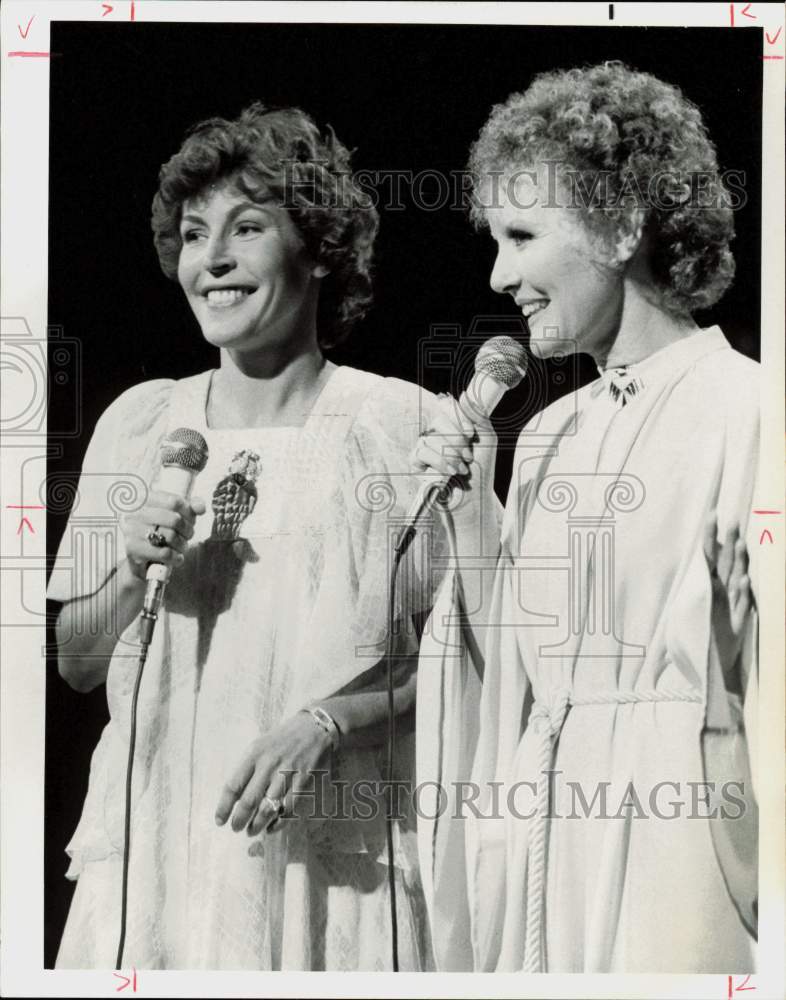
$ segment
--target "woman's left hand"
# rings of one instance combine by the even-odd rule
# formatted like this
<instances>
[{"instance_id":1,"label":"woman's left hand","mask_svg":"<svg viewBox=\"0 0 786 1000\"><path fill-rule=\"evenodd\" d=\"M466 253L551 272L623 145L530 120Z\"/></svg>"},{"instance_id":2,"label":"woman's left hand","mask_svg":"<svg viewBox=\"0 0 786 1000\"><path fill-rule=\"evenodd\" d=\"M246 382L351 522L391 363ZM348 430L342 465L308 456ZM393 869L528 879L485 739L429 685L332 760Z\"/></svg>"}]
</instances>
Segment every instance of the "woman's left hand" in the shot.
<instances>
[{"instance_id":1,"label":"woman's left hand","mask_svg":"<svg viewBox=\"0 0 786 1000\"><path fill-rule=\"evenodd\" d=\"M220 827L231 817L231 828L237 833L247 828L249 836L256 836L264 830L276 828L279 817L294 815L299 795L310 802L312 808L306 811L307 815L318 815L320 799L319 790L329 768L332 745L330 735L317 725L308 713L302 712L295 715L269 733L253 741L222 791L215 815L216 822Z\"/></svg>"},{"instance_id":2,"label":"woman's left hand","mask_svg":"<svg viewBox=\"0 0 786 1000\"><path fill-rule=\"evenodd\" d=\"M705 524L704 551L712 582L712 630L724 675L728 680L732 678L735 666L741 650L745 624L749 613L754 604L748 572L748 550L736 524L729 528L722 545L719 541L716 516L712 515Z\"/></svg>"}]
</instances>

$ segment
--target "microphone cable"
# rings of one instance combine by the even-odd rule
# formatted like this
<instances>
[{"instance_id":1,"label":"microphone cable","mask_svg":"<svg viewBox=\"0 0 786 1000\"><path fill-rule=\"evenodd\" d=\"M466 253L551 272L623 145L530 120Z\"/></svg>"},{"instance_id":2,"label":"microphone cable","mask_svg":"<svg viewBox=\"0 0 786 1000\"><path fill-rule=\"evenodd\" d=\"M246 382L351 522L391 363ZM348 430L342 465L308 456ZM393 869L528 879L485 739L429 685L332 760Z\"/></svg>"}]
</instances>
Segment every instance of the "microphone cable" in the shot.
<instances>
[{"instance_id":1,"label":"microphone cable","mask_svg":"<svg viewBox=\"0 0 786 1000\"><path fill-rule=\"evenodd\" d=\"M152 630L158 615L151 615L144 607L142 613L142 637L140 654L138 659L137 672L132 696L128 755L126 773L125 796L124 837L122 876L120 933L115 967L117 971L121 969L125 944L127 917L129 863L130 855L130 838L133 766L135 751L138 701L142 677L152 636Z\"/></svg>"},{"instance_id":2,"label":"microphone cable","mask_svg":"<svg viewBox=\"0 0 786 1000\"><path fill-rule=\"evenodd\" d=\"M398 571L403 558L416 535L415 524L425 510L441 500L449 488L447 483L437 482L429 489L414 520L407 524L400 538L395 542L393 550L393 564L391 569L389 587L386 651L388 720L386 750L386 764L384 776L385 783L390 792L386 821L387 859L391 925L392 968L394 972L399 972L398 933L393 833L393 770L396 732L395 723L394 679L393 663L394 657L395 600Z\"/></svg>"}]
</instances>

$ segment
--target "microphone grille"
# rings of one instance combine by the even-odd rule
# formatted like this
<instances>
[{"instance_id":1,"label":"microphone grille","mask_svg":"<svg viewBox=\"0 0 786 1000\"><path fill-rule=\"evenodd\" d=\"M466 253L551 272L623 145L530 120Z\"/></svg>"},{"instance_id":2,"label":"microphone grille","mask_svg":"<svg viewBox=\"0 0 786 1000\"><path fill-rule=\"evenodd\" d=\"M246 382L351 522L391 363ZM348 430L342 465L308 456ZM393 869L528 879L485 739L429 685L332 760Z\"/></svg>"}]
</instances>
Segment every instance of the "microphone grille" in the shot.
<instances>
[{"instance_id":1,"label":"microphone grille","mask_svg":"<svg viewBox=\"0 0 786 1000\"><path fill-rule=\"evenodd\" d=\"M208 446L203 436L197 431L187 428L179 428L167 435L161 446L161 461L163 466L176 466L194 471L198 473L204 469L208 459Z\"/></svg>"},{"instance_id":2,"label":"microphone grille","mask_svg":"<svg viewBox=\"0 0 786 1000\"><path fill-rule=\"evenodd\" d=\"M526 350L523 345L510 336L499 336L491 338L480 347L475 360L475 372L487 374L509 389L518 385L526 374L528 362Z\"/></svg>"}]
</instances>

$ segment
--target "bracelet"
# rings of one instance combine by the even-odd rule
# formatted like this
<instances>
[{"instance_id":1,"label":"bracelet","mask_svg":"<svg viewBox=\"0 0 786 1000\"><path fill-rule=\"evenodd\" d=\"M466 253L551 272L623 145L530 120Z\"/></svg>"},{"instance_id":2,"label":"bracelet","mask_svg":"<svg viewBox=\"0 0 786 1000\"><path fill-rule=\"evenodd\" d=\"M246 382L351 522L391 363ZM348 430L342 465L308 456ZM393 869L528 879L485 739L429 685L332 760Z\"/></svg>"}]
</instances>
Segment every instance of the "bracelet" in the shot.
<instances>
[{"instance_id":1,"label":"bracelet","mask_svg":"<svg viewBox=\"0 0 786 1000\"><path fill-rule=\"evenodd\" d=\"M320 707L314 707L312 708L305 708L300 711L310 714L315 723L329 735L333 751L338 750L341 742L341 731L333 718L327 711Z\"/></svg>"}]
</instances>

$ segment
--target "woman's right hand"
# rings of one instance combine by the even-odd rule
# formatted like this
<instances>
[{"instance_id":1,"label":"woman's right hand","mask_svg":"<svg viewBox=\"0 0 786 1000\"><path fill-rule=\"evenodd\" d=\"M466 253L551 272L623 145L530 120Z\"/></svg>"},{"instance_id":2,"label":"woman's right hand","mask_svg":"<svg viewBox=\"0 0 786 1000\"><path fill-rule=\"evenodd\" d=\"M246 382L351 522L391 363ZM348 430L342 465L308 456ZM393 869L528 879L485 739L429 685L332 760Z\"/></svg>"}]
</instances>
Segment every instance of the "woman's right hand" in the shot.
<instances>
[{"instance_id":1,"label":"woman's right hand","mask_svg":"<svg viewBox=\"0 0 786 1000\"><path fill-rule=\"evenodd\" d=\"M441 397L432 414L428 428L420 437L412 455L413 468L420 473L435 473L451 476L466 476L470 474L470 467L474 457L474 445L478 440L480 431L463 411L458 402L451 396ZM489 425L483 432L494 434Z\"/></svg>"},{"instance_id":2,"label":"woman's right hand","mask_svg":"<svg viewBox=\"0 0 786 1000\"><path fill-rule=\"evenodd\" d=\"M193 536L196 517L204 513L207 507L201 498L193 497L188 500L178 495L161 491L151 491L144 506L126 518L122 528L124 535L128 565L134 576L141 580L145 580L148 564L154 562L175 567L183 563L188 542ZM153 531L159 532L167 542L164 547L153 546L147 535Z\"/></svg>"}]
</instances>

